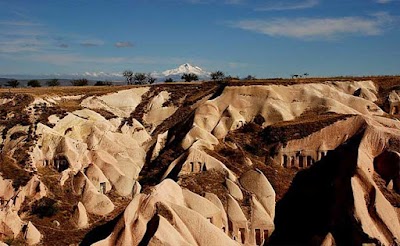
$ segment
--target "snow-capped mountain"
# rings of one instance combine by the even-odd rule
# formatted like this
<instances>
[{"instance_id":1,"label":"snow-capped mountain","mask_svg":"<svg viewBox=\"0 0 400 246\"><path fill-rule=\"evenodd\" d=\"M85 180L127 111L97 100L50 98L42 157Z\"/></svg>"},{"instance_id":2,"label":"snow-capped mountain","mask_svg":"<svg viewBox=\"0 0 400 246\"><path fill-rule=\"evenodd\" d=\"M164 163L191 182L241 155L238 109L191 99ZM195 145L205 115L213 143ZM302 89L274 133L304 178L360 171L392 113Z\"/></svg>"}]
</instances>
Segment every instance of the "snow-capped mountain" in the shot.
<instances>
[{"instance_id":1,"label":"snow-capped mountain","mask_svg":"<svg viewBox=\"0 0 400 246\"><path fill-rule=\"evenodd\" d=\"M177 68L173 69L162 72L162 75L165 77L180 76L184 74L185 73L192 73L197 75L200 77L208 77L210 73L205 71L201 68L197 66L192 66L191 64L187 63L181 65Z\"/></svg>"},{"instance_id":2,"label":"snow-capped mountain","mask_svg":"<svg viewBox=\"0 0 400 246\"><path fill-rule=\"evenodd\" d=\"M112 81L118 83L125 83L125 79L123 76L122 72L111 72L97 71L88 72L67 74L62 74L56 73L52 74L32 75L16 74L6 75L8 74L2 75L1 73L0 77L17 79L20 80L24 80L37 79L42 80L51 79L55 78L68 81L74 79L85 78L89 80L95 81L100 80L105 80ZM166 78L171 78L175 81L182 81L181 76L185 73L193 73L199 76L199 80L205 80L210 79L210 73L197 66L193 66L189 63L185 63L174 69L167 70L162 72L156 72L156 71L149 73L159 82L163 82ZM133 72L146 72L144 71L135 71Z\"/></svg>"}]
</instances>

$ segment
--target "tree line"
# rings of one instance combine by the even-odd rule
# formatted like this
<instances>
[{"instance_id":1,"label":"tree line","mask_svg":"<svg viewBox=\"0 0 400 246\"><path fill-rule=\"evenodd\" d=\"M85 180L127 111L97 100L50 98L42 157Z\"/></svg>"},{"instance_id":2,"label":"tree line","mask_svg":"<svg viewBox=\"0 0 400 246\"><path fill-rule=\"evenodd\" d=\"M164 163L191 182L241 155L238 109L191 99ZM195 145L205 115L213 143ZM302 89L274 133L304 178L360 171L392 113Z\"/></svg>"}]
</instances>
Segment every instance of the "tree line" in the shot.
<instances>
[{"instance_id":1,"label":"tree line","mask_svg":"<svg viewBox=\"0 0 400 246\"><path fill-rule=\"evenodd\" d=\"M19 86L20 84L20 82L19 81L14 79L15 80L10 80L5 83L5 86L15 88ZM30 80L27 82L27 86L34 87L40 87L42 86L40 81L38 80ZM60 84L59 80L57 79L52 79L47 81L46 80L46 85L51 87L55 86L59 86Z\"/></svg>"},{"instance_id":2,"label":"tree line","mask_svg":"<svg viewBox=\"0 0 400 246\"><path fill-rule=\"evenodd\" d=\"M123 75L126 79L128 85L134 85L132 84L139 85L152 84L157 80L149 73L133 73L133 71L129 70L125 70L123 73Z\"/></svg>"},{"instance_id":3,"label":"tree line","mask_svg":"<svg viewBox=\"0 0 400 246\"><path fill-rule=\"evenodd\" d=\"M152 84L157 80L149 73L139 73L141 72L134 73L130 70L125 70L122 74L125 78L128 85L141 85ZM223 82L235 80L240 80L239 77L226 76L224 72L219 70L211 73L210 74L211 79L216 82ZM186 82L198 81L200 77L196 74L192 73L184 73L181 77L182 80ZM89 86L89 80L84 78L72 80L70 82L72 86ZM15 80L10 80L5 83L5 86L15 88L20 86L20 81L13 79ZM61 82L57 79L52 79L45 82L46 85L50 87L59 86ZM39 80L34 79L27 82L27 86L32 87L41 87L42 85ZM98 81L93 85L98 86L111 86L113 83L110 81ZM255 80L256 76L249 75L241 79L244 80ZM175 82L171 77L164 79L164 82Z\"/></svg>"}]
</instances>

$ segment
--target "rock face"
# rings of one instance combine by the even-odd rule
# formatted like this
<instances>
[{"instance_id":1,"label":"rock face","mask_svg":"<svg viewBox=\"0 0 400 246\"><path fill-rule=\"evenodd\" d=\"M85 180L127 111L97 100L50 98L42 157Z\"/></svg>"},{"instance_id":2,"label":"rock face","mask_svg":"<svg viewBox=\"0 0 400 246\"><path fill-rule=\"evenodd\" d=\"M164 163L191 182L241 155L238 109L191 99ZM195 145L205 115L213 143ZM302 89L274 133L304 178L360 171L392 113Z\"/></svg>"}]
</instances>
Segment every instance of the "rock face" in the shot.
<instances>
[{"instance_id":1,"label":"rock face","mask_svg":"<svg viewBox=\"0 0 400 246\"><path fill-rule=\"evenodd\" d=\"M25 234L25 238L28 245L34 245L39 243L41 239L42 235L41 234L35 226L30 222L28 222Z\"/></svg>"},{"instance_id":2,"label":"rock face","mask_svg":"<svg viewBox=\"0 0 400 246\"><path fill-rule=\"evenodd\" d=\"M379 94L374 80L362 81L333 81L299 84L284 83L268 84L259 83L218 85L211 83L180 85L171 84L146 87L105 89L84 94L62 95L35 94L35 96L0 93L0 107L7 107L8 111L0 110L0 151L0 241L25 240L27 244L140 245L359 245L363 244L394 245L400 241L400 123L386 113L395 114L396 92L386 95ZM386 97L393 104L389 113L381 109ZM53 231L60 233L56 240Z\"/></svg>"}]
</instances>

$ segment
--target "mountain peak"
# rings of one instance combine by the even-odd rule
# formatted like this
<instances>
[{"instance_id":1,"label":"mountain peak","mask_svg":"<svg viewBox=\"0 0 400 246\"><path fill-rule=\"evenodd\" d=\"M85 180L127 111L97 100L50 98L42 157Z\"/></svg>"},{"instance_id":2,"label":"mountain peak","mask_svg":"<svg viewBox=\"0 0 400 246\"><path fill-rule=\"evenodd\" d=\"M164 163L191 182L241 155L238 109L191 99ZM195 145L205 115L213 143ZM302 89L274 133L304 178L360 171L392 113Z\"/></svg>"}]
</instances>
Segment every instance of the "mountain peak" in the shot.
<instances>
[{"instance_id":1,"label":"mountain peak","mask_svg":"<svg viewBox=\"0 0 400 246\"><path fill-rule=\"evenodd\" d=\"M167 77L168 76L176 76L181 75L185 73L193 73L199 76L200 77L208 77L209 75L210 74L198 66L194 66L188 63L184 63L177 68L169 70L162 72L163 75Z\"/></svg>"}]
</instances>

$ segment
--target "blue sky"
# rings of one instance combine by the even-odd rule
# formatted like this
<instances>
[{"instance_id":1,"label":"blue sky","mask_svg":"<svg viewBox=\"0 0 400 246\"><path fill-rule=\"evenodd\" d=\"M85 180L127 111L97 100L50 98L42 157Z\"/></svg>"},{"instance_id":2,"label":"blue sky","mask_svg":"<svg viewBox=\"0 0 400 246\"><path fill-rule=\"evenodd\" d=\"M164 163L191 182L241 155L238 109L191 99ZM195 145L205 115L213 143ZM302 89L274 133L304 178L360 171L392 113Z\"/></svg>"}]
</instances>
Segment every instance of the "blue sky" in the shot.
<instances>
[{"instance_id":1,"label":"blue sky","mask_svg":"<svg viewBox=\"0 0 400 246\"><path fill-rule=\"evenodd\" d=\"M0 75L19 74L37 75L54 74L70 74L119 73L126 69L141 72L163 71L187 62L209 71L222 70L233 76L254 75L258 77L287 77L291 74L308 72L312 76L400 74L400 0L286 0L282 1L262 0L76 0L0 0Z\"/></svg>"}]
</instances>

